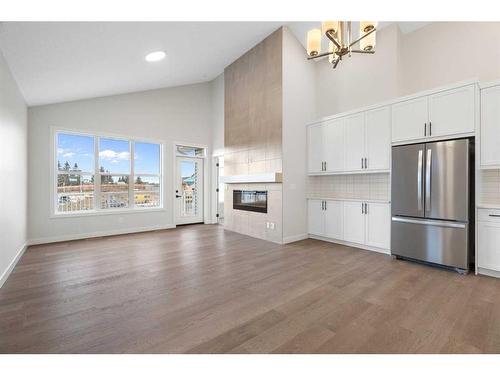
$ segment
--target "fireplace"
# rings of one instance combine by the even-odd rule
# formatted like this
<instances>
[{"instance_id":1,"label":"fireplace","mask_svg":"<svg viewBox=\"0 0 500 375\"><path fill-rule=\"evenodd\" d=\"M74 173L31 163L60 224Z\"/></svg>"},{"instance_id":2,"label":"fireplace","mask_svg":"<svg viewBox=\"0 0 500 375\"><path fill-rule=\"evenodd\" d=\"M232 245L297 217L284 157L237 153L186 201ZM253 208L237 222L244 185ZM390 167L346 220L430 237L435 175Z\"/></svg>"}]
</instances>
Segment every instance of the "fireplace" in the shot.
<instances>
[{"instance_id":1,"label":"fireplace","mask_svg":"<svg viewBox=\"0 0 500 375\"><path fill-rule=\"evenodd\" d=\"M252 211L256 212L267 213L267 191L245 190L233 190L233 209Z\"/></svg>"}]
</instances>

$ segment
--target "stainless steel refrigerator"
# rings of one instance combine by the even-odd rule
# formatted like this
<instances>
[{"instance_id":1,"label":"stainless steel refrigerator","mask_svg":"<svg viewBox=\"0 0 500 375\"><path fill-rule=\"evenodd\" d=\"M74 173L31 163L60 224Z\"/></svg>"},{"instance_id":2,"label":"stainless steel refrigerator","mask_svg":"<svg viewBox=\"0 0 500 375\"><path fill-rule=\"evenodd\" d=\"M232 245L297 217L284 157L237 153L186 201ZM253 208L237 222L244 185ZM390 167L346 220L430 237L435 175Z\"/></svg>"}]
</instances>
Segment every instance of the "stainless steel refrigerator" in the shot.
<instances>
[{"instance_id":1,"label":"stainless steel refrigerator","mask_svg":"<svg viewBox=\"0 0 500 375\"><path fill-rule=\"evenodd\" d=\"M453 268L460 272L465 272L469 269L474 243L474 144L471 138L392 147L391 226L391 253L397 257L407 258Z\"/></svg>"}]
</instances>

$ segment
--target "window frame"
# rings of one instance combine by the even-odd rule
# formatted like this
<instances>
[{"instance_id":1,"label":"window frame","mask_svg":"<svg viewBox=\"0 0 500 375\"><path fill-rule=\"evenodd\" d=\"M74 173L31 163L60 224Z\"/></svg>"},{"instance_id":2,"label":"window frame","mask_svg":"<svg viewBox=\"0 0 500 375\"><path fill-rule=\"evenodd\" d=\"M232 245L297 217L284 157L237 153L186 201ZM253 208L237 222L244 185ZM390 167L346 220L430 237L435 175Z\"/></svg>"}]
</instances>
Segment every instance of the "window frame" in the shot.
<instances>
[{"instance_id":1,"label":"window frame","mask_svg":"<svg viewBox=\"0 0 500 375\"><path fill-rule=\"evenodd\" d=\"M80 131L56 127L51 127L51 162L50 175L52 187L50 190L50 198L49 202L51 202L50 217L57 218L102 215L136 213L140 213L156 211L165 211L164 202L164 191L165 187L164 172L164 141L141 138L98 132L92 132ZM94 169L90 172L86 172L72 173L84 176L94 176L94 208L91 210L85 210L69 212L58 212L58 175L63 173L59 173L57 165L58 160L57 149L57 139L59 134L66 134L93 137L94 147ZM116 176L123 176L128 174L120 173L100 173L99 146L99 142L101 138L124 141L129 142L130 159L129 159L130 167L128 193L129 203L127 208L101 208L101 176L105 175ZM140 174L140 176L145 176L158 177L159 181L159 206L153 207L135 207L134 185L135 177L135 142L142 143L151 143L159 146L159 174Z\"/></svg>"}]
</instances>

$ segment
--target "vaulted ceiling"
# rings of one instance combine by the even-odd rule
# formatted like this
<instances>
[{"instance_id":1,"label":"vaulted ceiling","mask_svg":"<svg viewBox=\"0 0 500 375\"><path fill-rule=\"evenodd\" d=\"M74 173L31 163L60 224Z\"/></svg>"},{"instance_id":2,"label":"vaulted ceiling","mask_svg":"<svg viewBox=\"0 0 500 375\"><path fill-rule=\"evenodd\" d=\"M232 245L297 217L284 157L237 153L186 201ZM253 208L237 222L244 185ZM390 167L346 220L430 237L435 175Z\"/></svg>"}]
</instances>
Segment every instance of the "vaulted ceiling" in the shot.
<instances>
[{"instance_id":1,"label":"vaulted ceiling","mask_svg":"<svg viewBox=\"0 0 500 375\"><path fill-rule=\"evenodd\" d=\"M57 22L5 22L0 24L0 48L29 106L182 85L212 80L223 71L225 67L280 26L286 23L303 44L306 30L319 23L299 22L284 23L280 22ZM144 56L154 50L164 50L167 55L166 59L153 63L146 62ZM410 31L420 23L400 23L401 31Z\"/></svg>"}]
</instances>

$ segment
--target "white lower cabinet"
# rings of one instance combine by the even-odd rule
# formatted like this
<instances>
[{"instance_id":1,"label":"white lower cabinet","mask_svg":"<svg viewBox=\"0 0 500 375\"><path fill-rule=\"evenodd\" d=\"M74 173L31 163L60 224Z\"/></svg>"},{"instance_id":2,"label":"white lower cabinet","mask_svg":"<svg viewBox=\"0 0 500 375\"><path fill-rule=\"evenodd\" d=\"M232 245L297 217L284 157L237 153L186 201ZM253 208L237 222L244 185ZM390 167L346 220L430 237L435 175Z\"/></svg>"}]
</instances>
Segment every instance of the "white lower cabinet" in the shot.
<instances>
[{"instance_id":1,"label":"white lower cabinet","mask_svg":"<svg viewBox=\"0 0 500 375\"><path fill-rule=\"evenodd\" d=\"M500 210L478 209L478 252L477 266L480 268L500 272Z\"/></svg>"},{"instance_id":2,"label":"white lower cabinet","mask_svg":"<svg viewBox=\"0 0 500 375\"><path fill-rule=\"evenodd\" d=\"M364 244L365 240L365 219L363 202L357 202L345 201L344 204L344 219L345 223L344 232L344 240L350 242Z\"/></svg>"},{"instance_id":3,"label":"white lower cabinet","mask_svg":"<svg viewBox=\"0 0 500 375\"><path fill-rule=\"evenodd\" d=\"M390 249L390 222L391 218L390 205L386 203L367 203L366 210L366 245L386 249Z\"/></svg>"},{"instance_id":4,"label":"white lower cabinet","mask_svg":"<svg viewBox=\"0 0 500 375\"><path fill-rule=\"evenodd\" d=\"M388 250L390 249L390 204L381 202L370 202L339 200L322 200L310 199L308 202L308 215L309 234L332 239L342 240L351 243Z\"/></svg>"},{"instance_id":5,"label":"white lower cabinet","mask_svg":"<svg viewBox=\"0 0 500 375\"><path fill-rule=\"evenodd\" d=\"M342 211L343 201L314 200L308 200L308 230L309 234L336 239L342 239L343 231L343 222Z\"/></svg>"}]
</instances>

